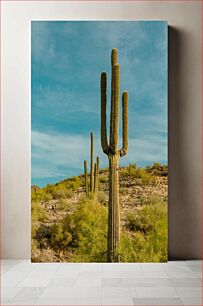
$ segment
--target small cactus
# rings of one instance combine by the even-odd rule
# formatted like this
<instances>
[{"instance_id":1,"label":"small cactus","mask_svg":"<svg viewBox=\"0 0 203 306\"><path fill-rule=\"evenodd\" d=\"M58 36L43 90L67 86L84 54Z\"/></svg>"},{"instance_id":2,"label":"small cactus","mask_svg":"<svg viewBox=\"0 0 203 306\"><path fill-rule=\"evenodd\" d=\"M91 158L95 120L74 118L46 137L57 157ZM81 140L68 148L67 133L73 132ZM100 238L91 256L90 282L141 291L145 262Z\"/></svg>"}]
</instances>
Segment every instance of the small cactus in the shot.
<instances>
[{"instance_id":1,"label":"small cactus","mask_svg":"<svg viewBox=\"0 0 203 306\"><path fill-rule=\"evenodd\" d=\"M99 186L99 157L97 156L96 162L94 168L94 193L97 197Z\"/></svg>"},{"instance_id":2,"label":"small cactus","mask_svg":"<svg viewBox=\"0 0 203 306\"><path fill-rule=\"evenodd\" d=\"M98 194L98 190L99 170L99 157L97 156L96 162L94 166L94 136L93 132L91 132L90 137L91 141L90 156L90 185L88 182L88 177L87 162L85 159L84 164L84 170L85 184L85 188L86 196L88 197L95 194L97 195Z\"/></svg>"},{"instance_id":3,"label":"small cactus","mask_svg":"<svg viewBox=\"0 0 203 306\"><path fill-rule=\"evenodd\" d=\"M88 197L89 196L89 192L88 179L87 165L87 161L85 159L84 164L84 170L85 184L85 188L86 196Z\"/></svg>"},{"instance_id":4,"label":"small cactus","mask_svg":"<svg viewBox=\"0 0 203 306\"><path fill-rule=\"evenodd\" d=\"M90 158L90 193L93 193L94 189L94 135L92 131L91 133L91 143Z\"/></svg>"}]
</instances>

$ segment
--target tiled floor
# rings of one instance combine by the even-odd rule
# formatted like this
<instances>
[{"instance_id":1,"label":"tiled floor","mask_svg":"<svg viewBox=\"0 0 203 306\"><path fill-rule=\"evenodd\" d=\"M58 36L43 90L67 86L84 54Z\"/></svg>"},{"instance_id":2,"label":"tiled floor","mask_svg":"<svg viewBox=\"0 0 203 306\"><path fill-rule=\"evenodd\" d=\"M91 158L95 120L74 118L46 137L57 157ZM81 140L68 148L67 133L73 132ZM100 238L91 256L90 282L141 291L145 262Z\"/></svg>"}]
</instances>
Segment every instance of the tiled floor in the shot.
<instances>
[{"instance_id":1,"label":"tiled floor","mask_svg":"<svg viewBox=\"0 0 203 306\"><path fill-rule=\"evenodd\" d=\"M2 298L1 305L193 305L202 305L202 261L183 261L154 264L150 263L124 264L84 264L44 263L46 264L31 263L27 260L1 260L1 283L2 287L1 294Z\"/></svg>"}]
</instances>

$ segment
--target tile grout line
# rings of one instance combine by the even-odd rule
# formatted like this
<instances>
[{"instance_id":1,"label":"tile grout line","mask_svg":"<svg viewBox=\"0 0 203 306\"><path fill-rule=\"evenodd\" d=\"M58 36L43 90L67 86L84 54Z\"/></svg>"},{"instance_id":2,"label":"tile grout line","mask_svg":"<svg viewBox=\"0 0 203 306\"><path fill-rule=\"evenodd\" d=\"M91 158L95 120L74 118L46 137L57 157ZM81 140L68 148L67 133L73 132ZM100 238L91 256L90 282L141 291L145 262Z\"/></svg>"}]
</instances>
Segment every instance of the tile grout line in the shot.
<instances>
[{"instance_id":1,"label":"tile grout line","mask_svg":"<svg viewBox=\"0 0 203 306\"><path fill-rule=\"evenodd\" d=\"M170 281L171 285L174 289L177 294L178 297L182 304L183 305L184 305L183 301L179 295L176 289L176 288L172 283L171 279L168 274L166 270L166 274L168 275L169 283Z\"/></svg>"},{"instance_id":2,"label":"tile grout line","mask_svg":"<svg viewBox=\"0 0 203 306\"><path fill-rule=\"evenodd\" d=\"M182 298L179 294L176 287L172 284L171 279L168 274L168 271L166 271L166 273L168 276L168 278L172 286L177 294L177 295L180 300L182 304L183 305L187 305L185 304L184 303L184 302ZM196 276L191 269L190 270L191 274L194 274L192 275ZM197 279L195 278L190 278L193 279ZM186 264L188 267L187 263Z\"/></svg>"},{"instance_id":3,"label":"tile grout line","mask_svg":"<svg viewBox=\"0 0 203 306\"><path fill-rule=\"evenodd\" d=\"M41 294L37 299L35 303L32 305L36 305L36 304L43 294L46 289L48 285L54 277L56 274L59 268L60 267L58 267L55 272L54 272L52 277L47 285L47 286L44 287L44 290Z\"/></svg>"},{"instance_id":4,"label":"tile grout line","mask_svg":"<svg viewBox=\"0 0 203 306\"><path fill-rule=\"evenodd\" d=\"M18 282L19 283L14 286L11 287L15 288L19 288L18 287L18 284L24 280L34 269L34 267L30 270L32 271L27 272L26 275L25 275L21 278L20 279ZM20 288L24 288L20 286L19 286ZM31 263L32 262L28 263L31 264ZM7 271L10 272L12 271Z\"/></svg>"},{"instance_id":5,"label":"tile grout line","mask_svg":"<svg viewBox=\"0 0 203 306\"><path fill-rule=\"evenodd\" d=\"M103 281L103 267L104 263L102 263L102 273L101 286L101 306L103 305L102 295Z\"/></svg>"}]
</instances>

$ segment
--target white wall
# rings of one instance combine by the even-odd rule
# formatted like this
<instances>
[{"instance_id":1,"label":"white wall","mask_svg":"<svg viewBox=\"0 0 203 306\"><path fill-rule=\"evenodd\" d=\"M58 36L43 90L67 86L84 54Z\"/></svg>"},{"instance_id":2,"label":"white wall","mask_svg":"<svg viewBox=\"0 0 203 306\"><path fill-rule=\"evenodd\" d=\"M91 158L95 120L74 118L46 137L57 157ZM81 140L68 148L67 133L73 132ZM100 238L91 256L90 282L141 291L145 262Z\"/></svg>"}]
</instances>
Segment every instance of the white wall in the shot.
<instances>
[{"instance_id":1,"label":"white wall","mask_svg":"<svg viewBox=\"0 0 203 306\"><path fill-rule=\"evenodd\" d=\"M2 127L2 172L1 241L3 258L30 258L30 229L31 225L30 208L30 195L31 155L30 144L31 140L30 99L30 24L31 20L117 20L168 20L171 29L169 35L170 51L169 104L169 194L169 258L201 258L201 124L201 1L163 1L128 1L119 2L103 1L99 2L55 1L4 1L1 3L2 9Z\"/></svg>"}]
</instances>

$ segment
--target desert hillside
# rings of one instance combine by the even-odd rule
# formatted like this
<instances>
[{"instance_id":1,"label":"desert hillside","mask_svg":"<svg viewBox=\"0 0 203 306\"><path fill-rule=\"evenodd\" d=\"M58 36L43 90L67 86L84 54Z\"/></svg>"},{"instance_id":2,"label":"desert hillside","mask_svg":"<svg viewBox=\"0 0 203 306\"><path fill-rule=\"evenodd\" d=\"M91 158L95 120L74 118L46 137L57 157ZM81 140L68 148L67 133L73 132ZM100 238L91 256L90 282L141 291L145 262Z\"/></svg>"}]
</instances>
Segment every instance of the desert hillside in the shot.
<instances>
[{"instance_id":1,"label":"desert hillside","mask_svg":"<svg viewBox=\"0 0 203 306\"><path fill-rule=\"evenodd\" d=\"M106 262L106 250L108 203L108 169L100 169L99 174L99 192L97 198L93 197L87 198L85 194L84 179L83 175L66 179L55 184L49 185L43 188L36 186L32 186L32 260L42 262L57 261L80 262ZM121 217L121 242L120 249L121 261L125 262L144 261L163 261L167 260L167 206L168 184L168 167L157 163L150 167L139 168L134 164L124 167L120 167L120 195Z\"/></svg>"}]
</instances>

